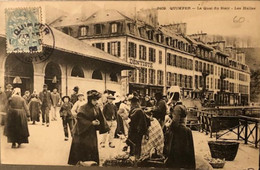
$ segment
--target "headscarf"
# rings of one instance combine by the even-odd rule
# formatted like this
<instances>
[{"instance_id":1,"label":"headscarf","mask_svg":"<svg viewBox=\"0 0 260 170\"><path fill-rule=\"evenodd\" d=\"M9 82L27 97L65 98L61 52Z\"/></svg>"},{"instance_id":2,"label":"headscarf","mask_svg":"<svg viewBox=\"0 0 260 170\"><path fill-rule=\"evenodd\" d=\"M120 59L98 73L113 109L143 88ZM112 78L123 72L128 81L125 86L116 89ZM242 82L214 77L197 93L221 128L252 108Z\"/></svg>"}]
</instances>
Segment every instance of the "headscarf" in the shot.
<instances>
[{"instance_id":1,"label":"headscarf","mask_svg":"<svg viewBox=\"0 0 260 170\"><path fill-rule=\"evenodd\" d=\"M21 96L21 89L19 88L14 88L14 90L12 92L12 98L14 95L18 95Z\"/></svg>"}]
</instances>

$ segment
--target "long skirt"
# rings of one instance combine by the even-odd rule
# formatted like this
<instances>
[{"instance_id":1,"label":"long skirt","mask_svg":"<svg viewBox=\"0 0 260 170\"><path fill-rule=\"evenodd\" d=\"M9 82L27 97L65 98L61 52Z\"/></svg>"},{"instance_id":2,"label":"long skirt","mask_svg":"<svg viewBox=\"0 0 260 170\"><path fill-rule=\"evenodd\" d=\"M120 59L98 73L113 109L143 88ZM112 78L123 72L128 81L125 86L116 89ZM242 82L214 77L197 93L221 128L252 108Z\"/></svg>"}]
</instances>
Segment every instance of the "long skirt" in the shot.
<instances>
[{"instance_id":1,"label":"long skirt","mask_svg":"<svg viewBox=\"0 0 260 170\"><path fill-rule=\"evenodd\" d=\"M71 146L69 157L68 164L72 165L76 165L79 161L93 161L97 162L98 165L99 163L99 158L98 147L97 136L95 128L93 128L91 127L90 129L79 135L75 134L74 135Z\"/></svg>"},{"instance_id":2,"label":"long skirt","mask_svg":"<svg viewBox=\"0 0 260 170\"><path fill-rule=\"evenodd\" d=\"M4 133L7 137L8 139L8 143L20 143L18 144L25 143L29 143L28 139L29 135L29 133L27 119L25 111L22 109L9 109L9 112L7 113L5 129L4 128Z\"/></svg>"}]
</instances>

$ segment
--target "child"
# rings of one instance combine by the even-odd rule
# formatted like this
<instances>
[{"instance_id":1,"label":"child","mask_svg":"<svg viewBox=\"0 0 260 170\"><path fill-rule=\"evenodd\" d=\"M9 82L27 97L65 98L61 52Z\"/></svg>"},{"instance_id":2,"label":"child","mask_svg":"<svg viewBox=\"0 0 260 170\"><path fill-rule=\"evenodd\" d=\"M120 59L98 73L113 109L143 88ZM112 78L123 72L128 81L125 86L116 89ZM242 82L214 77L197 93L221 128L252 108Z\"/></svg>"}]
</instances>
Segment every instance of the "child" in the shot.
<instances>
[{"instance_id":1,"label":"child","mask_svg":"<svg viewBox=\"0 0 260 170\"><path fill-rule=\"evenodd\" d=\"M73 123L73 116L71 112L71 110L73 106L73 105L70 101L70 97L68 96L64 96L62 99L63 103L60 110L60 117L61 115L64 130L65 138L65 139L63 140L68 141L68 124L69 126L70 132L72 131Z\"/></svg>"},{"instance_id":2,"label":"child","mask_svg":"<svg viewBox=\"0 0 260 170\"><path fill-rule=\"evenodd\" d=\"M31 97L31 99L29 103L29 108L31 121L34 122L31 124L35 124L35 121L39 122L41 120L39 119L41 111L40 106L40 102L37 95L36 94L32 94Z\"/></svg>"}]
</instances>

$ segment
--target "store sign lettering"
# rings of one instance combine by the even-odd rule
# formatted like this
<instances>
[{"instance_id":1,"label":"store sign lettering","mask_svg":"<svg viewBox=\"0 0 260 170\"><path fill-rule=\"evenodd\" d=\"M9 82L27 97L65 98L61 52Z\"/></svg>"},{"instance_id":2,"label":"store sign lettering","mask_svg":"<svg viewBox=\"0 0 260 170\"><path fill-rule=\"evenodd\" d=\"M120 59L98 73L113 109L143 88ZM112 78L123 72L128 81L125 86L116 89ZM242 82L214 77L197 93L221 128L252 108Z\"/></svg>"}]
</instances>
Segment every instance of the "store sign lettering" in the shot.
<instances>
[{"instance_id":1,"label":"store sign lettering","mask_svg":"<svg viewBox=\"0 0 260 170\"><path fill-rule=\"evenodd\" d=\"M130 64L131 64L143 67L153 68L153 63L146 62L144 61L140 61L130 58Z\"/></svg>"}]
</instances>

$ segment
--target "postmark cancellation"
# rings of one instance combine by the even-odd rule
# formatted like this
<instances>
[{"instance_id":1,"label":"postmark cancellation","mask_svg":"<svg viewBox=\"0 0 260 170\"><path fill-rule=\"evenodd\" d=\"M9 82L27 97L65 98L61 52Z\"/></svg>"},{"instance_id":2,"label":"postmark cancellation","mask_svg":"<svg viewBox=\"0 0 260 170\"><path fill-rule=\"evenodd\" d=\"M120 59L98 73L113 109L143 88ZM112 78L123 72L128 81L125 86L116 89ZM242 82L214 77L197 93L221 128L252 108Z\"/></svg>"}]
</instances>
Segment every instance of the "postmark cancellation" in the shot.
<instances>
[{"instance_id":1,"label":"postmark cancellation","mask_svg":"<svg viewBox=\"0 0 260 170\"><path fill-rule=\"evenodd\" d=\"M27 53L42 52L42 37L40 32L42 20L41 15L41 8L39 7L31 7L29 8L11 8L5 9L6 34L6 41L7 45L6 47L7 53Z\"/></svg>"}]
</instances>

